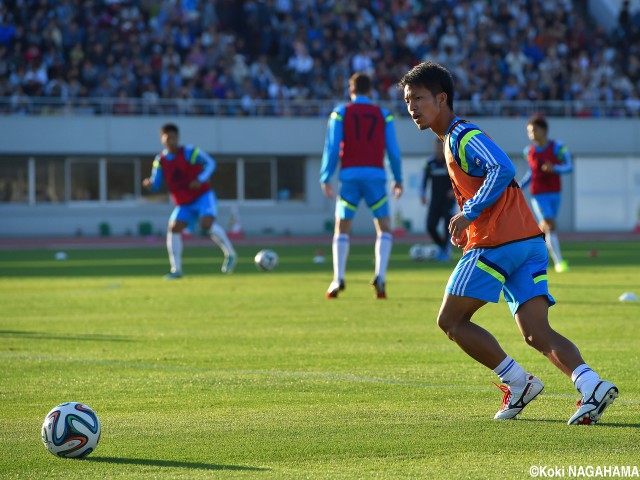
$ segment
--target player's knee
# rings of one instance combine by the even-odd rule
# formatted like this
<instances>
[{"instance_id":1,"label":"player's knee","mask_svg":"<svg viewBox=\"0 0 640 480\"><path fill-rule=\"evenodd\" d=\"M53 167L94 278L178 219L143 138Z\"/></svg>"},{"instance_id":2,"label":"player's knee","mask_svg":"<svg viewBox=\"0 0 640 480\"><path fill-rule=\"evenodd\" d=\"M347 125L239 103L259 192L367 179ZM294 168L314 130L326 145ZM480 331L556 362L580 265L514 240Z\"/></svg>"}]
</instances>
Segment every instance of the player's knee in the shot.
<instances>
[{"instance_id":1,"label":"player's knee","mask_svg":"<svg viewBox=\"0 0 640 480\"><path fill-rule=\"evenodd\" d=\"M175 234L178 233L182 233L185 227L183 224L174 222L169 224L169 230L170 232Z\"/></svg>"},{"instance_id":2,"label":"player's knee","mask_svg":"<svg viewBox=\"0 0 640 480\"><path fill-rule=\"evenodd\" d=\"M438 315L437 320L437 324L440 329L445 333L450 340L454 340L456 332L456 326L458 325L459 321L453 317L441 311Z\"/></svg>"},{"instance_id":3,"label":"player's knee","mask_svg":"<svg viewBox=\"0 0 640 480\"><path fill-rule=\"evenodd\" d=\"M207 218L205 217L200 220L200 224L202 229L205 231L209 231L214 223L214 219L209 217Z\"/></svg>"},{"instance_id":4,"label":"player's knee","mask_svg":"<svg viewBox=\"0 0 640 480\"><path fill-rule=\"evenodd\" d=\"M387 217L383 217L374 219L374 224L378 233L382 232L387 233L391 233L391 224L390 219L387 215Z\"/></svg>"},{"instance_id":5,"label":"player's knee","mask_svg":"<svg viewBox=\"0 0 640 480\"><path fill-rule=\"evenodd\" d=\"M523 337L526 343L526 344L542 353L549 351L549 346L548 335L541 332L524 332Z\"/></svg>"},{"instance_id":6,"label":"player's knee","mask_svg":"<svg viewBox=\"0 0 640 480\"><path fill-rule=\"evenodd\" d=\"M336 234L345 234L349 235L351 230L351 220L337 218L336 220L334 232Z\"/></svg>"}]
</instances>

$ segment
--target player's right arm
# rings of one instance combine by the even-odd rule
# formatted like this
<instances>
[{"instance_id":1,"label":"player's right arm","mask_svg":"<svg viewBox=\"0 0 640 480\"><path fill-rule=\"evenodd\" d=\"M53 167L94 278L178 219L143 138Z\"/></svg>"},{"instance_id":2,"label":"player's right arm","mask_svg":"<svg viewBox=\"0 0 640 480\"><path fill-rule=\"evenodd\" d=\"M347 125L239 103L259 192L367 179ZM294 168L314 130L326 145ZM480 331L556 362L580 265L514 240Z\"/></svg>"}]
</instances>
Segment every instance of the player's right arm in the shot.
<instances>
[{"instance_id":1,"label":"player's right arm","mask_svg":"<svg viewBox=\"0 0 640 480\"><path fill-rule=\"evenodd\" d=\"M163 181L163 173L160 161L160 155L157 155L154 160L152 169L151 176L143 180L143 187L153 192L157 191L161 188Z\"/></svg>"}]
</instances>

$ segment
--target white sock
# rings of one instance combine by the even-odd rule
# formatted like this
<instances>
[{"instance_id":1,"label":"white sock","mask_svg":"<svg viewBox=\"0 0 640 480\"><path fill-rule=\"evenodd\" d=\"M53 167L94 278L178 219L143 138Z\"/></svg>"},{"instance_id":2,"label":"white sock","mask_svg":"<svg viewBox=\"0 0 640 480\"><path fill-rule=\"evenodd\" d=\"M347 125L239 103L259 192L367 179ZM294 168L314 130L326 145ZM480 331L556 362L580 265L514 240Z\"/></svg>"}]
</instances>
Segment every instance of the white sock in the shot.
<instances>
[{"instance_id":1,"label":"white sock","mask_svg":"<svg viewBox=\"0 0 640 480\"><path fill-rule=\"evenodd\" d=\"M560 248L559 241L557 233L553 232L549 232L545 237L547 245L553 260L556 265L563 261L562 256L560 252Z\"/></svg>"},{"instance_id":2,"label":"white sock","mask_svg":"<svg viewBox=\"0 0 640 480\"><path fill-rule=\"evenodd\" d=\"M333 281L338 282L344 279L346 269L346 265L349 252L350 240L348 234L338 234L333 236L332 247L334 277Z\"/></svg>"},{"instance_id":3,"label":"white sock","mask_svg":"<svg viewBox=\"0 0 640 480\"><path fill-rule=\"evenodd\" d=\"M493 371L500 377L501 382L511 387L524 388L526 381L527 374L517 362L508 355Z\"/></svg>"},{"instance_id":4,"label":"white sock","mask_svg":"<svg viewBox=\"0 0 640 480\"><path fill-rule=\"evenodd\" d=\"M209 233L212 239L221 249L226 257L230 255L235 255L235 251L224 229L216 223L214 223L211 228Z\"/></svg>"},{"instance_id":5,"label":"white sock","mask_svg":"<svg viewBox=\"0 0 640 480\"><path fill-rule=\"evenodd\" d=\"M393 239L392 234L383 231L376 239L375 248L375 276L379 279L381 283L385 283L386 273L392 247Z\"/></svg>"},{"instance_id":6,"label":"white sock","mask_svg":"<svg viewBox=\"0 0 640 480\"><path fill-rule=\"evenodd\" d=\"M571 378L577 390L581 393L592 390L600 380L600 378L597 373L592 370L587 364L582 364L575 369L572 374Z\"/></svg>"},{"instance_id":7,"label":"white sock","mask_svg":"<svg viewBox=\"0 0 640 480\"><path fill-rule=\"evenodd\" d=\"M182 258L183 245L181 233L173 233L170 231L168 231L166 241L167 247L170 263L172 273L181 272L182 270L181 262Z\"/></svg>"}]
</instances>

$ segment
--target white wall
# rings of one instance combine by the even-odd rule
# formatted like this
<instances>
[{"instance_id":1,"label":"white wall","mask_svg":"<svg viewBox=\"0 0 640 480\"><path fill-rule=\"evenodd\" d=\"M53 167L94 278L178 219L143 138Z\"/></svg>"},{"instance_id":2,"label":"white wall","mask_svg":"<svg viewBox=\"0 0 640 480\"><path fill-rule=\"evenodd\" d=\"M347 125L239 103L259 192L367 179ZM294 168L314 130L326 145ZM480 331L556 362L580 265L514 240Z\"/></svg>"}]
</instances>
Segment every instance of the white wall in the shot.
<instances>
[{"instance_id":1,"label":"white wall","mask_svg":"<svg viewBox=\"0 0 640 480\"><path fill-rule=\"evenodd\" d=\"M580 168L576 171L575 194L575 226L577 231L597 231L632 230L640 225L640 158L595 158L583 159L580 163Z\"/></svg>"}]
</instances>

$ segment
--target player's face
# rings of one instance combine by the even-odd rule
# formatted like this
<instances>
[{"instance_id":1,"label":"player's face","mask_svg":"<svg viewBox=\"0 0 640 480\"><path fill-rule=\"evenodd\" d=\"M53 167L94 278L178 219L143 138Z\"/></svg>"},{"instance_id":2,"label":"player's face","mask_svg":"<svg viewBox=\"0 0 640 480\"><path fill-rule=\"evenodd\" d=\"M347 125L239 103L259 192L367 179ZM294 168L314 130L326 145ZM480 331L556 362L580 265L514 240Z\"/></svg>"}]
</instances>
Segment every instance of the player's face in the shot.
<instances>
[{"instance_id":1,"label":"player's face","mask_svg":"<svg viewBox=\"0 0 640 480\"><path fill-rule=\"evenodd\" d=\"M178 144L178 133L174 132L161 133L161 141L164 147L170 152L177 150Z\"/></svg>"},{"instance_id":2,"label":"player's face","mask_svg":"<svg viewBox=\"0 0 640 480\"><path fill-rule=\"evenodd\" d=\"M546 142L546 133L544 129L536 125L530 124L527 127L527 133L529 140L537 144L541 145Z\"/></svg>"},{"instance_id":3,"label":"player's face","mask_svg":"<svg viewBox=\"0 0 640 480\"><path fill-rule=\"evenodd\" d=\"M408 111L414 122L420 130L424 130L432 128L434 123L439 117L442 111L441 107L443 100L446 102L446 94L442 93L435 96L426 88L422 86L417 86L405 85L404 90L404 98Z\"/></svg>"}]
</instances>

